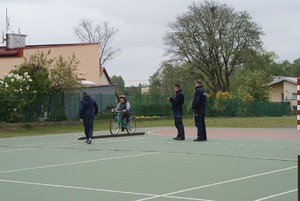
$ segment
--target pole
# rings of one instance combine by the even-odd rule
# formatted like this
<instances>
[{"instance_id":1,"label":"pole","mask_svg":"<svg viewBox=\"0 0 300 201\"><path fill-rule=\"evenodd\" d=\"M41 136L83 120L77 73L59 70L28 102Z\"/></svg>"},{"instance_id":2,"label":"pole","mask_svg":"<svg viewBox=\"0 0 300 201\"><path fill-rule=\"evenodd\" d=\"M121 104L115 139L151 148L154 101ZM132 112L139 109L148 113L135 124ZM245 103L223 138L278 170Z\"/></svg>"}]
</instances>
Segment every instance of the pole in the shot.
<instances>
[{"instance_id":1,"label":"pole","mask_svg":"<svg viewBox=\"0 0 300 201\"><path fill-rule=\"evenodd\" d=\"M8 12L6 7L6 34L8 34L9 25L8 16Z\"/></svg>"},{"instance_id":2,"label":"pole","mask_svg":"<svg viewBox=\"0 0 300 201\"><path fill-rule=\"evenodd\" d=\"M297 78L297 131L300 131L300 78Z\"/></svg>"},{"instance_id":3,"label":"pole","mask_svg":"<svg viewBox=\"0 0 300 201\"><path fill-rule=\"evenodd\" d=\"M298 155L298 201L300 201L300 155Z\"/></svg>"}]
</instances>

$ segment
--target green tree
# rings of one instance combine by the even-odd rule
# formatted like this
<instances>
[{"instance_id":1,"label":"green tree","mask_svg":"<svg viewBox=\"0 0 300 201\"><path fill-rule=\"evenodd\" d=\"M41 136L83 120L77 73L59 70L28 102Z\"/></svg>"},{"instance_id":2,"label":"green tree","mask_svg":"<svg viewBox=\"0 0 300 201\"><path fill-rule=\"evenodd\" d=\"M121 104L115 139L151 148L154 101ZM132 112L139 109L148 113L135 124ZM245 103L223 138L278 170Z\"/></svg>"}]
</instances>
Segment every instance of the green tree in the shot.
<instances>
[{"instance_id":1,"label":"green tree","mask_svg":"<svg viewBox=\"0 0 300 201\"><path fill-rule=\"evenodd\" d=\"M174 93L173 88L174 84L180 82L180 77L178 76L176 76L176 67L170 63L164 62L161 67L161 79L162 83L161 88L161 93L164 95L169 96Z\"/></svg>"},{"instance_id":2,"label":"green tree","mask_svg":"<svg viewBox=\"0 0 300 201\"><path fill-rule=\"evenodd\" d=\"M27 72L21 75L17 74L10 72L12 73L6 74L5 74L3 79L0 79L0 121L12 122L16 121L16 117L21 117L25 109L26 101L26 95L28 95L28 93L33 93L33 91L31 91L31 84L33 80Z\"/></svg>"},{"instance_id":3,"label":"green tree","mask_svg":"<svg viewBox=\"0 0 300 201\"><path fill-rule=\"evenodd\" d=\"M269 99L270 86L268 84L272 79L270 75L264 71L263 70L259 70L249 71L243 70L245 71L241 71L237 72L237 74L236 79L233 79L233 82L232 91L235 96L241 99L245 100L262 101L260 102L268 101Z\"/></svg>"},{"instance_id":4,"label":"green tree","mask_svg":"<svg viewBox=\"0 0 300 201\"><path fill-rule=\"evenodd\" d=\"M158 69L154 74L150 76L149 81L149 94L152 94L150 95L157 94L155 95L161 94L161 87L162 85L160 75L160 69Z\"/></svg>"},{"instance_id":5,"label":"green tree","mask_svg":"<svg viewBox=\"0 0 300 201\"><path fill-rule=\"evenodd\" d=\"M27 59L25 56L23 63L22 63L14 68L11 72L20 75L24 75L26 72L31 77L32 81L30 84L30 88L32 92L34 92L38 95L45 94L49 94L49 90L51 85L51 82L49 76L49 69L52 64L54 60L47 57L51 54L49 50L46 54L44 52L40 51L39 50L36 54L30 55Z\"/></svg>"},{"instance_id":6,"label":"green tree","mask_svg":"<svg viewBox=\"0 0 300 201\"><path fill-rule=\"evenodd\" d=\"M79 62L76 57L73 53L72 57L68 57L67 61L60 55L55 61L54 65L49 69L50 73L51 87L51 92L54 93L58 93L56 94L67 92L71 92L76 88L77 88L79 84L78 84L76 72L78 71L78 66Z\"/></svg>"},{"instance_id":7,"label":"green tree","mask_svg":"<svg viewBox=\"0 0 300 201\"><path fill-rule=\"evenodd\" d=\"M123 76L119 76L113 75L111 78L112 85L113 84L117 85L116 86L116 92L117 94L124 93L125 91L125 82L123 78L121 77Z\"/></svg>"},{"instance_id":8,"label":"green tree","mask_svg":"<svg viewBox=\"0 0 300 201\"><path fill-rule=\"evenodd\" d=\"M15 73L21 75L27 72L30 77L32 78L32 82L30 84L29 82L31 91L37 94L38 95L45 94L49 94L49 90L50 88L51 82L49 78L49 74L48 69L42 66L37 65L33 63L23 63L16 67L18 68L13 70L10 72Z\"/></svg>"},{"instance_id":9,"label":"green tree","mask_svg":"<svg viewBox=\"0 0 300 201\"><path fill-rule=\"evenodd\" d=\"M10 72L19 76L25 75L30 76L31 82L26 85L30 91L26 92L31 95L27 102L28 112L33 116L40 117L44 117L45 112L50 113L52 103L51 103L53 94L62 94L65 92L69 92L78 86L76 72L78 63L79 63L74 54L66 60L61 56L57 58L49 59L50 50L46 53L39 51L35 54L31 55L27 58L25 56L23 63L15 67L15 68ZM64 102L64 97L60 96L57 102L58 104L60 101L60 107L55 106L56 110L61 110L58 112L63 112ZM44 105L48 105L47 111Z\"/></svg>"},{"instance_id":10,"label":"green tree","mask_svg":"<svg viewBox=\"0 0 300 201\"><path fill-rule=\"evenodd\" d=\"M300 58L297 59L293 61L295 62L292 63L290 68L290 72L289 76L294 77L300 77Z\"/></svg>"},{"instance_id":11,"label":"green tree","mask_svg":"<svg viewBox=\"0 0 300 201\"><path fill-rule=\"evenodd\" d=\"M262 50L262 42L260 38L262 34L261 27L256 23L252 19L246 11L238 12L225 4L220 4L213 1L206 1L202 2L196 2L189 6L187 12L177 17L176 22L169 24L167 33L164 38L165 44L168 48L166 53L173 56L173 59L189 63L189 67L188 72L197 76L215 93L219 91L228 91L230 86L230 77L236 68L241 66L247 59L255 57L257 51Z\"/></svg>"},{"instance_id":12,"label":"green tree","mask_svg":"<svg viewBox=\"0 0 300 201\"><path fill-rule=\"evenodd\" d=\"M125 94L140 94L141 92L141 88L143 87L142 84L137 85L139 86L135 86L125 87Z\"/></svg>"},{"instance_id":13,"label":"green tree","mask_svg":"<svg viewBox=\"0 0 300 201\"><path fill-rule=\"evenodd\" d=\"M277 63L276 61L271 62L268 66L267 64L266 71L267 73L273 76L289 76L290 74L290 68L291 64L287 60L282 62Z\"/></svg>"},{"instance_id":14,"label":"green tree","mask_svg":"<svg viewBox=\"0 0 300 201\"><path fill-rule=\"evenodd\" d=\"M159 93L159 94L168 96L174 93L173 87L175 83L177 83L181 85L181 87L185 94L193 94L194 92L194 81L198 79L197 75L189 73L187 69L189 69L189 64L187 63L180 64L176 63L168 62L163 62L160 68L153 74L149 80L150 84L149 86L150 88L150 93L155 94Z\"/></svg>"}]
</instances>

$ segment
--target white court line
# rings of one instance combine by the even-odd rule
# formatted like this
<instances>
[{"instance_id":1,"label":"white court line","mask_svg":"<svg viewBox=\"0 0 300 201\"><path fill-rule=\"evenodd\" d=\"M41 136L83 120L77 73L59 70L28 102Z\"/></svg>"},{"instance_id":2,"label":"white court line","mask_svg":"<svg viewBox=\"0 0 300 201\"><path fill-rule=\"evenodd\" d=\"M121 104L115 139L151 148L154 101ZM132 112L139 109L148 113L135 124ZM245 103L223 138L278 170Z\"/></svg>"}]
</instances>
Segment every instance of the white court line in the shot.
<instances>
[{"instance_id":1,"label":"white court line","mask_svg":"<svg viewBox=\"0 0 300 201\"><path fill-rule=\"evenodd\" d=\"M206 185L196 187L182 190L165 194L161 195L154 196L142 199L136 200L134 201L142 201L149 200L161 197L169 196L175 194L186 192L194 190L196 190L209 187L220 185L243 180L252 178L266 175L270 174L284 171L292 169L298 168L298 166L294 166L292 167L281 169L276 170L262 173L248 176L244 177L242 177L230 180L219 182Z\"/></svg>"},{"instance_id":2,"label":"white court line","mask_svg":"<svg viewBox=\"0 0 300 201\"><path fill-rule=\"evenodd\" d=\"M71 141L61 141L47 142L39 143L25 144L10 145L9 146L17 147L21 147L34 146L38 145L51 144L58 143L56 144L61 143L68 143L73 142L73 143L77 141L73 140Z\"/></svg>"},{"instance_id":3,"label":"white court line","mask_svg":"<svg viewBox=\"0 0 300 201\"><path fill-rule=\"evenodd\" d=\"M23 151L39 149L48 148L56 148L60 147L69 146L81 145L82 143L81 141L80 143L73 141L57 141L55 142L48 142L40 143L28 144L24 144L10 145L13 147L23 147L32 146L36 146L58 143L56 144L63 143L69 143L73 142L73 144L57 145L52 146L34 147L30 148L16 149L6 150L0 151L0 153L10 152L19 151ZM97 142L93 141L93 144L102 144L103 142L107 143L114 142L119 142L120 140L104 139L98 141ZM137 139L127 139L121 140L123 142L132 141L143 139L147 139L145 138L141 138ZM1 148L1 144L0 146Z\"/></svg>"},{"instance_id":4,"label":"white court line","mask_svg":"<svg viewBox=\"0 0 300 201\"><path fill-rule=\"evenodd\" d=\"M78 144L82 144L83 141L78 142L77 138L76 140L61 141L47 142L36 143L28 144L21 144L11 145L9 146L16 147L20 147L35 146L47 144L56 144L67 143L72 142ZM120 139L108 139L107 138L99 140L99 142L95 142L95 140L93 140L93 144L97 144L101 143L105 141L106 142L113 142L120 141ZM146 139L145 136L144 138L134 139L126 139L126 141L133 141L142 139ZM97 139L96 141L98 141ZM0 145L1 147L1 143ZM67 146L66 144L65 146Z\"/></svg>"},{"instance_id":5,"label":"white court line","mask_svg":"<svg viewBox=\"0 0 300 201\"><path fill-rule=\"evenodd\" d=\"M91 160L82 161L66 163L58 164L49 165L45 166L40 166L28 168L17 169L11 170L0 171L0 174L7 173L23 171L32 170L47 168L54 167L64 166L71 165L87 163L102 161L118 159L128 158L133 157L143 156L155 154L157 154L160 152L154 152L150 153L138 154L132 155L120 156L108 158L97 159Z\"/></svg>"},{"instance_id":6,"label":"white court line","mask_svg":"<svg viewBox=\"0 0 300 201\"><path fill-rule=\"evenodd\" d=\"M121 191L105 189L90 188L86 187L70 186L53 184L41 183L33 182L29 182L10 180L0 179L0 182L14 183L21 184L31 185L42 186L59 188L63 188L81 190L95 191L102 192L116 193L123 194L137 195L146 196L156 196L155 194L143 193L133 192L125 191ZM183 197L171 196L164 196L168 198L173 198L183 200L205 201L214 201L212 200L201 199L195 198Z\"/></svg>"},{"instance_id":7,"label":"white court line","mask_svg":"<svg viewBox=\"0 0 300 201\"><path fill-rule=\"evenodd\" d=\"M37 147L18 149L13 149L0 151L0 153L11 152L23 151L32 150L38 149L51 148L56 148L60 147L69 146L80 145L77 143L75 144L71 144L59 145L51 146ZM38 144L32 144L29 146L33 146L47 144L53 144L51 143L40 143ZM26 147L30 145L13 145L11 146L18 147ZM67 142L71 142L71 141L64 141ZM72 141L72 143L73 142L75 141Z\"/></svg>"},{"instance_id":8,"label":"white court line","mask_svg":"<svg viewBox=\"0 0 300 201\"><path fill-rule=\"evenodd\" d=\"M287 194L298 191L298 189L294 189L294 190L287 191L282 193L277 194L262 198L255 200L256 201L261 201L276 197Z\"/></svg>"},{"instance_id":9,"label":"white court line","mask_svg":"<svg viewBox=\"0 0 300 201\"><path fill-rule=\"evenodd\" d=\"M23 151L30 150L39 149L37 148L26 148L22 149L18 149L10 150L6 150L0 151L0 153L10 152L17 151Z\"/></svg>"}]
</instances>

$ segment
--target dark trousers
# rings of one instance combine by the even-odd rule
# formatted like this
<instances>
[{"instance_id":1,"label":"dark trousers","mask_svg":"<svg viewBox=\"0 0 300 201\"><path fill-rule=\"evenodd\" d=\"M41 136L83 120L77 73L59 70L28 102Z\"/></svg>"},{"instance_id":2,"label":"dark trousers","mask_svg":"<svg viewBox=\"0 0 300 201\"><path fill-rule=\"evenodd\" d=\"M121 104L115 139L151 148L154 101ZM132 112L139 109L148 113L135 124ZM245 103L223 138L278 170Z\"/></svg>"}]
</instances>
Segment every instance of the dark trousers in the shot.
<instances>
[{"instance_id":1,"label":"dark trousers","mask_svg":"<svg viewBox=\"0 0 300 201\"><path fill-rule=\"evenodd\" d=\"M130 115L128 111L122 113L121 118L124 122L124 123L128 123L129 121L129 115ZM125 118L126 121L124 121Z\"/></svg>"},{"instance_id":2,"label":"dark trousers","mask_svg":"<svg viewBox=\"0 0 300 201\"><path fill-rule=\"evenodd\" d=\"M86 117L83 119L84 123L84 127L85 133L87 139L90 138L92 138L93 134L94 117L94 116L90 117Z\"/></svg>"},{"instance_id":3,"label":"dark trousers","mask_svg":"<svg viewBox=\"0 0 300 201\"><path fill-rule=\"evenodd\" d=\"M121 119L123 120L124 124L127 124L129 121L129 116L130 114L127 110L125 113L124 111L121 115ZM124 131L124 127L122 125L122 131Z\"/></svg>"},{"instance_id":4,"label":"dark trousers","mask_svg":"<svg viewBox=\"0 0 300 201\"><path fill-rule=\"evenodd\" d=\"M185 134L182 118L182 114L180 113L174 113L174 117L175 127L177 128L178 132L177 137L180 138L185 139Z\"/></svg>"},{"instance_id":5,"label":"dark trousers","mask_svg":"<svg viewBox=\"0 0 300 201\"><path fill-rule=\"evenodd\" d=\"M203 140L207 140L206 130L205 119L205 114L200 114L202 113L196 114L198 113L194 114L195 120L195 124L197 128L197 136L198 138Z\"/></svg>"}]
</instances>

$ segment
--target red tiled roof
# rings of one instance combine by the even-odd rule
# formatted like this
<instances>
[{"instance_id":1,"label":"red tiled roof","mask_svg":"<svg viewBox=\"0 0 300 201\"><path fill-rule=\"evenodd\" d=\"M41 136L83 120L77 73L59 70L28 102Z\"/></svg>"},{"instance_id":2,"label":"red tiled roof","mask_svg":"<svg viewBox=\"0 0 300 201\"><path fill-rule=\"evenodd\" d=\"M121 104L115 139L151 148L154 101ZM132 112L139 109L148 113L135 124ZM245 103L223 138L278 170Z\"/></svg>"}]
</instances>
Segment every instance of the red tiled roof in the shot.
<instances>
[{"instance_id":1,"label":"red tiled roof","mask_svg":"<svg viewBox=\"0 0 300 201\"><path fill-rule=\"evenodd\" d=\"M7 49L4 47L5 48L0 47L0 57L22 57L23 55L23 50L22 48L16 49Z\"/></svg>"},{"instance_id":2,"label":"red tiled roof","mask_svg":"<svg viewBox=\"0 0 300 201\"><path fill-rule=\"evenodd\" d=\"M98 43L71 43L69 44L48 44L32 45L25 45L27 46L24 48L28 49L37 48L42 48L57 47L75 46L82 46L89 45L100 44Z\"/></svg>"}]
</instances>

